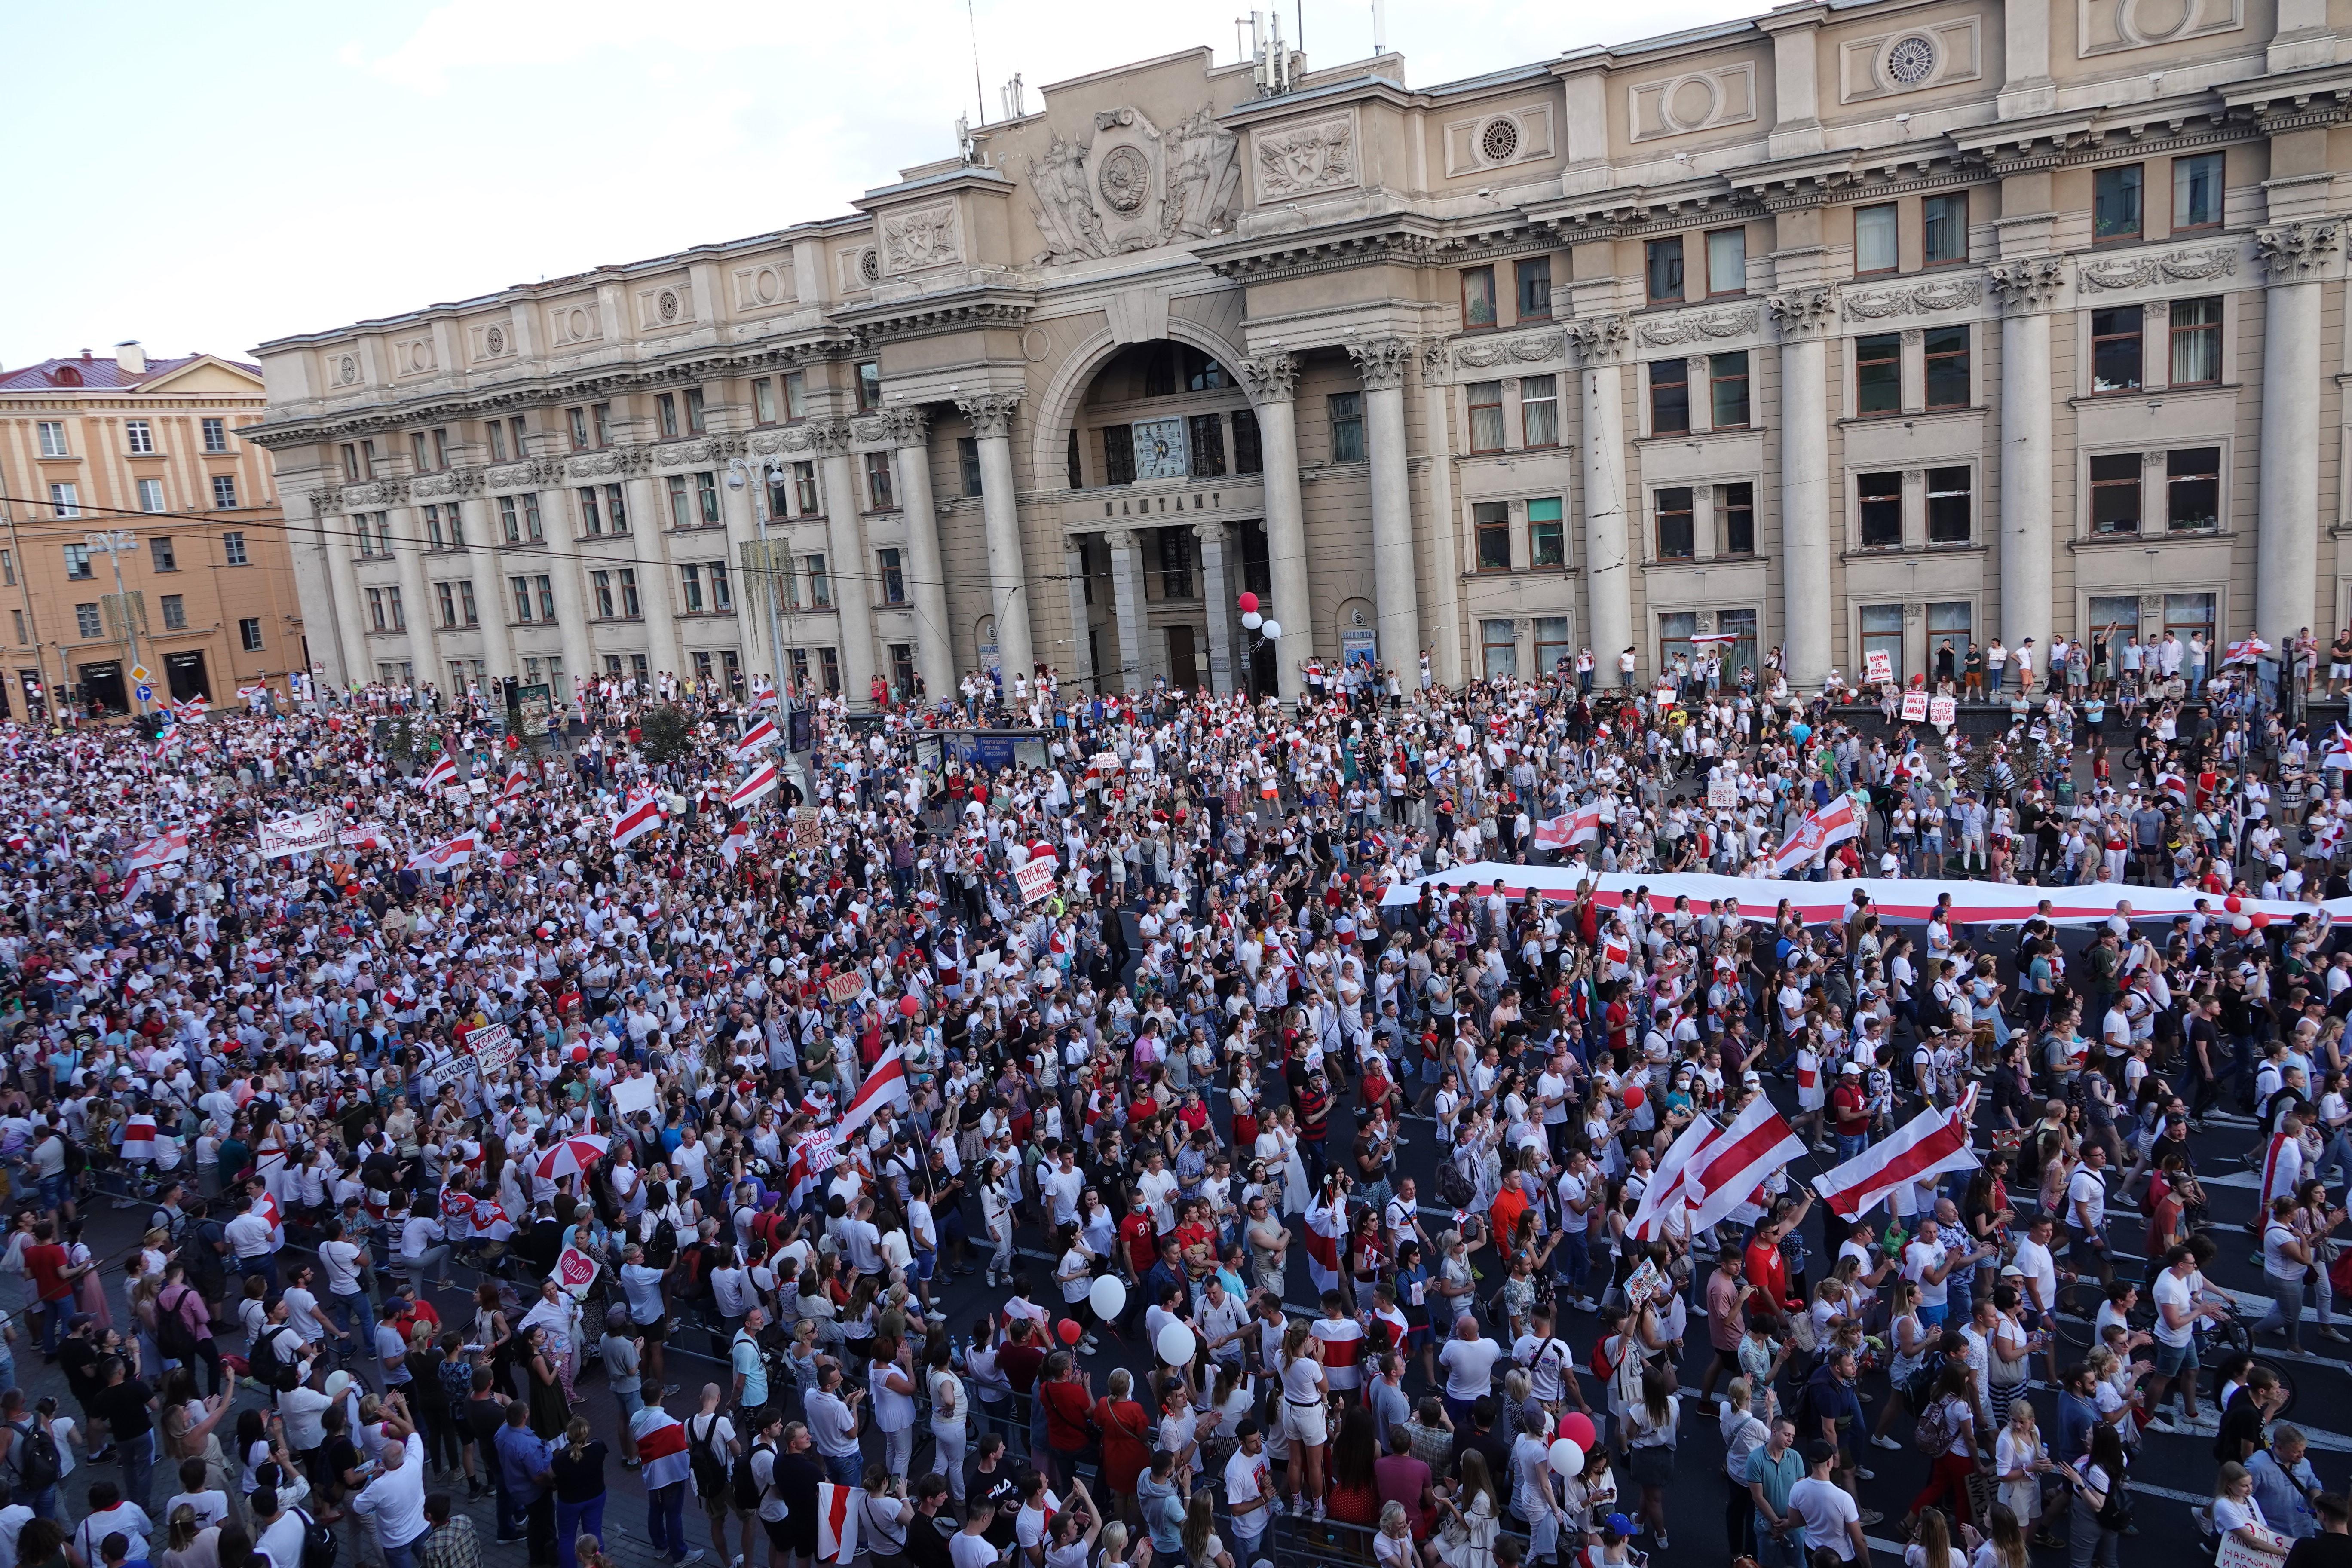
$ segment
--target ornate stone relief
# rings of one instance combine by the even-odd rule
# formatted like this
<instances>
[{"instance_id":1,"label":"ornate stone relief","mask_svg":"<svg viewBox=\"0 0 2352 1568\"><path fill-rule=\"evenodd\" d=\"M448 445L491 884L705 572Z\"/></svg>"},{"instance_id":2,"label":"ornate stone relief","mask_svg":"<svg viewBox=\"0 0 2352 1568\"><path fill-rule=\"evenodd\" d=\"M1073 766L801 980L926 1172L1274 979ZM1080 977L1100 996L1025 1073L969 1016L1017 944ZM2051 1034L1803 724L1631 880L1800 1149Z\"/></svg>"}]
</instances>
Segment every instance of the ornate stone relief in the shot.
<instances>
[{"instance_id":1,"label":"ornate stone relief","mask_svg":"<svg viewBox=\"0 0 2352 1568\"><path fill-rule=\"evenodd\" d=\"M484 489L485 478L479 469L462 468L417 477L409 481L408 488L411 496L421 499L440 496L454 496L474 493Z\"/></svg>"},{"instance_id":2,"label":"ornate stone relief","mask_svg":"<svg viewBox=\"0 0 2352 1568\"><path fill-rule=\"evenodd\" d=\"M2256 232L2257 252L2273 282L2300 281L2313 278L2338 247L2341 225L2334 220L2306 222L2300 220Z\"/></svg>"},{"instance_id":3,"label":"ornate stone relief","mask_svg":"<svg viewBox=\"0 0 2352 1568\"><path fill-rule=\"evenodd\" d=\"M1568 334L1574 342L1580 359L1588 364L1615 360L1623 353L1631 335L1625 319L1620 315L1571 321L1567 327Z\"/></svg>"},{"instance_id":4,"label":"ornate stone relief","mask_svg":"<svg viewBox=\"0 0 2352 1568\"><path fill-rule=\"evenodd\" d=\"M1348 351L1367 390L1381 390L1402 386L1412 357L1411 348L1402 339L1383 338L1348 345Z\"/></svg>"},{"instance_id":5,"label":"ornate stone relief","mask_svg":"<svg viewBox=\"0 0 2352 1568\"><path fill-rule=\"evenodd\" d=\"M1254 400L1288 400L1294 395L1299 363L1294 354L1276 353L1242 360L1236 367Z\"/></svg>"},{"instance_id":6,"label":"ornate stone relief","mask_svg":"<svg viewBox=\"0 0 2352 1568\"><path fill-rule=\"evenodd\" d=\"M2153 283L2157 275L2157 263L2153 258L2142 257L2081 266L2077 272L2078 288L2084 292L2105 289L2119 289L2144 286Z\"/></svg>"},{"instance_id":7,"label":"ornate stone relief","mask_svg":"<svg viewBox=\"0 0 2352 1568\"><path fill-rule=\"evenodd\" d=\"M954 264L961 260L957 212L953 202L945 202L917 209L886 216L881 224L883 243L890 273L902 273Z\"/></svg>"},{"instance_id":8,"label":"ornate stone relief","mask_svg":"<svg viewBox=\"0 0 2352 1568\"><path fill-rule=\"evenodd\" d=\"M327 489L310 491L308 497L314 519L321 518L340 502L339 491Z\"/></svg>"},{"instance_id":9,"label":"ornate stone relief","mask_svg":"<svg viewBox=\"0 0 2352 1568\"><path fill-rule=\"evenodd\" d=\"M2200 251L2182 251L2168 253L2158 260L2157 266L2159 276L2169 281L2200 281L2236 272L2239 258L2238 248L2233 245L2225 245Z\"/></svg>"},{"instance_id":10,"label":"ornate stone relief","mask_svg":"<svg viewBox=\"0 0 2352 1568\"><path fill-rule=\"evenodd\" d=\"M2064 265L2058 258L2046 256L1993 264L1988 270L1988 281L2005 309L2034 310L2048 304L2064 284Z\"/></svg>"},{"instance_id":11,"label":"ornate stone relief","mask_svg":"<svg viewBox=\"0 0 2352 1568\"><path fill-rule=\"evenodd\" d=\"M360 378L359 361L355 355L346 354L340 357L336 364L336 379L338 385L355 385Z\"/></svg>"},{"instance_id":12,"label":"ornate stone relief","mask_svg":"<svg viewBox=\"0 0 2352 1568\"><path fill-rule=\"evenodd\" d=\"M1350 118L1345 115L1310 124L1255 134L1254 142L1259 176L1259 194L1262 199L1280 199L1357 184L1354 125Z\"/></svg>"},{"instance_id":13,"label":"ornate stone relief","mask_svg":"<svg viewBox=\"0 0 2352 1568\"><path fill-rule=\"evenodd\" d=\"M1714 311L1664 320L1644 320L1637 333L1643 343L1664 347L1708 339L1727 339L1757 330L1759 315L1753 308L1740 310Z\"/></svg>"},{"instance_id":14,"label":"ornate stone relief","mask_svg":"<svg viewBox=\"0 0 2352 1568\"><path fill-rule=\"evenodd\" d=\"M1449 358L1449 345L1445 339L1433 338L1422 341L1418 347L1419 367L1424 382L1434 382L1440 378L1447 368Z\"/></svg>"},{"instance_id":15,"label":"ornate stone relief","mask_svg":"<svg viewBox=\"0 0 2352 1568\"><path fill-rule=\"evenodd\" d=\"M1832 296L1828 289L1811 289L1767 297L1766 306L1779 332L1784 336L1801 336L1822 329L1830 324L1832 317Z\"/></svg>"},{"instance_id":16,"label":"ornate stone relief","mask_svg":"<svg viewBox=\"0 0 2352 1568\"><path fill-rule=\"evenodd\" d=\"M781 453L799 453L812 450L814 444L806 425L794 425L777 431L759 434L752 437L749 447L752 453L764 456Z\"/></svg>"},{"instance_id":17,"label":"ornate stone relief","mask_svg":"<svg viewBox=\"0 0 2352 1568\"><path fill-rule=\"evenodd\" d=\"M956 399L956 405L971 420L976 437L985 438L1008 437L1021 400L1020 393L992 394Z\"/></svg>"},{"instance_id":18,"label":"ornate stone relief","mask_svg":"<svg viewBox=\"0 0 2352 1568\"><path fill-rule=\"evenodd\" d=\"M622 447L591 456L572 459L569 471L575 477L583 478L625 476L635 473L650 466L650 452L643 447Z\"/></svg>"},{"instance_id":19,"label":"ornate stone relief","mask_svg":"<svg viewBox=\"0 0 2352 1568\"><path fill-rule=\"evenodd\" d=\"M927 442L929 416L922 407L900 407L885 410L878 417L887 437L894 445L920 447Z\"/></svg>"},{"instance_id":20,"label":"ornate stone relief","mask_svg":"<svg viewBox=\"0 0 2352 1568\"><path fill-rule=\"evenodd\" d=\"M1507 363L1540 363L1562 357L1565 351L1564 338L1553 331L1538 336L1502 340L1484 339L1461 345L1454 353L1454 363L1465 367L1486 368Z\"/></svg>"},{"instance_id":21,"label":"ornate stone relief","mask_svg":"<svg viewBox=\"0 0 2352 1568\"><path fill-rule=\"evenodd\" d=\"M812 448L821 453L828 454L848 452L852 447L856 437L849 420L842 418L810 420L806 426Z\"/></svg>"},{"instance_id":22,"label":"ornate stone relief","mask_svg":"<svg viewBox=\"0 0 2352 1568\"><path fill-rule=\"evenodd\" d=\"M742 453L749 447L743 437L732 435L717 435L699 440L656 447L652 454L655 463L665 469L716 461Z\"/></svg>"},{"instance_id":23,"label":"ornate stone relief","mask_svg":"<svg viewBox=\"0 0 2352 1568\"><path fill-rule=\"evenodd\" d=\"M1841 305L1844 318L1850 321L1875 321L1906 314L1936 312L1980 304L1983 299L1983 279L1972 277L1949 283L1920 285L1865 293L1847 293L1842 297Z\"/></svg>"},{"instance_id":24,"label":"ornate stone relief","mask_svg":"<svg viewBox=\"0 0 2352 1568\"><path fill-rule=\"evenodd\" d=\"M1055 134L1043 155L1030 160L1025 174L1034 200L1032 210L1046 245L1037 262L1110 256L1164 246L1180 237L1202 238L1228 219L1240 180L1237 138L1216 123L1214 108L1206 106L1163 132L1132 106L1097 114L1091 138L1066 141Z\"/></svg>"}]
</instances>

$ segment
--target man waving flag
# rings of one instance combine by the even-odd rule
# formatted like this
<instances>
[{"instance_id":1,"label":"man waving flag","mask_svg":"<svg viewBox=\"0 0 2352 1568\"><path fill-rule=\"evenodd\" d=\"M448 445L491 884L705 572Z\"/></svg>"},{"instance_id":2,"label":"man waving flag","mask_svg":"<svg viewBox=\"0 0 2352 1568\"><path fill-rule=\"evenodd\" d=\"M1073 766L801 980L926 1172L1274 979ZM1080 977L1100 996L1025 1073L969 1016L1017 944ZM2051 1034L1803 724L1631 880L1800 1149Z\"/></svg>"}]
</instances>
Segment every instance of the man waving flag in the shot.
<instances>
[{"instance_id":1,"label":"man waving flag","mask_svg":"<svg viewBox=\"0 0 2352 1568\"><path fill-rule=\"evenodd\" d=\"M1773 858L1773 874L1785 878L1812 861L1832 845L1860 837L1863 823L1851 795L1840 795L1823 806L1807 816Z\"/></svg>"},{"instance_id":2,"label":"man waving flag","mask_svg":"<svg viewBox=\"0 0 2352 1568\"><path fill-rule=\"evenodd\" d=\"M739 811L746 810L761 799L779 789L781 781L777 765L771 760L751 770L730 795L728 803L730 808Z\"/></svg>"}]
</instances>

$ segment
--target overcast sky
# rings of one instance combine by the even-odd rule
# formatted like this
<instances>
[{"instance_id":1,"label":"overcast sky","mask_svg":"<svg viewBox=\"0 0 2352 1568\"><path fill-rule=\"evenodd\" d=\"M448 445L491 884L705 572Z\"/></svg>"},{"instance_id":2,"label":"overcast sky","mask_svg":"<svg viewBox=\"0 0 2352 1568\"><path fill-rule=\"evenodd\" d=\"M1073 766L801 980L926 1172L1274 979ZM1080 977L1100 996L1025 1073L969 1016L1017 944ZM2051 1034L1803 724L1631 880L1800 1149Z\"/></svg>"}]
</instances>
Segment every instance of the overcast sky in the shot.
<instances>
[{"instance_id":1,"label":"overcast sky","mask_svg":"<svg viewBox=\"0 0 2352 1568\"><path fill-rule=\"evenodd\" d=\"M767 0L374 0L363 5L247 0L234 5L179 1L8 7L0 29L0 115L16 152L14 241L0 249L0 366L140 339L155 357L201 350L245 356L257 342L844 213L851 198L908 166L951 154L953 119L979 107L966 0L904 0L819 7ZM1389 0L1386 37L1415 88L1767 8L1762 0L1657 0L1638 6L1549 0ZM997 117L999 84L1020 72L1037 108L1037 85L1203 44L1230 63L1246 0L1163 0L1149 6L1087 0L972 0L988 119ZM1364 57L1373 46L1370 0L1304 0L1305 47L1318 68ZM1298 0L1281 0L1293 32Z\"/></svg>"}]
</instances>

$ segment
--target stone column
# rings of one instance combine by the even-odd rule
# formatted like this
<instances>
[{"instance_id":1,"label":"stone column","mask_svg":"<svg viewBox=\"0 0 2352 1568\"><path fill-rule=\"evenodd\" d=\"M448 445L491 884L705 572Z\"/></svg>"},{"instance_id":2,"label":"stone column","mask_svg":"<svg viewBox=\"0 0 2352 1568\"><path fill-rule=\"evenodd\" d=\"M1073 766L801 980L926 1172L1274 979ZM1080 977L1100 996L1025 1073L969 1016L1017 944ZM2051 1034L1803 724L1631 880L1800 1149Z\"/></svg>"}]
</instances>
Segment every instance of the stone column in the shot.
<instances>
[{"instance_id":1,"label":"stone column","mask_svg":"<svg viewBox=\"0 0 2352 1568\"><path fill-rule=\"evenodd\" d=\"M1627 515L1636 505L1626 494L1620 364L1630 337L1623 317L1606 316L1571 321L1568 329L1580 358L1583 426L1585 567L1591 603L1591 641L1600 684L1614 683L1620 652L1635 642L1630 578L1633 558Z\"/></svg>"},{"instance_id":2,"label":"stone column","mask_svg":"<svg viewBox=\"0 0 2352 1568\"><path fill-rule=\"evenodd\" d=\"M571 683L593 678L598 673L583 576L586 565L579 555L578 499L565 466L559 460L546 463L541 495L542 513L549 521L551 554L547 563L557 595L558 622L566 668L566 682L551 683L551 696L559 705L571 703L573 694Z\"/></svg>"},{"instance_id":3,"label":"stone column","mask_svg":"<svg viewBox=\"0 0 2352 1568\"><path fill-rule=\"evenodd\" d=\"M844 697L853 712L871 709L871 682L876 672L871 602L876 564L865 546L856 469L852 455L853 432L846 419L814 421L810 426L813 444L818 453L828 536L832 593L837 614Z\"/></svg>"},{"instance_id":4,"label":"stone column","mask_svg":"<svg viewBox=\"0 0 2352 1568\"><path fill-rule=\"evenodd\" d=\"M1208 649L1211 689L1220 697L1234 690L1235 659L1234 642L1236 590L1228 559L1233 531L1221 522L1194 523L1192 531L1199 542L1207 616Z\"/></svg>"},{"instance_id":5,"label":"stone column","mask_svg":"<svg viewBox=\"0 0 2352 1568\"><path fill-rule=\"evenodd\" d=\"M313 520L326 560L341 682L347 687L362 684L374 679L367 650L364 595L359 584L354 561L356 523L349 515L337 516L332 510L339 502L336 491L320 489L310 496Z\"/></svg>"},{"instance_id":6,"label":"stone column","mask_svg":"<svg viewBox=\"0 0 2352 1568\"><path fill-rule=\"evenodd\" d=\"M484 683L484 700L493 700L492 683L518 679L509 620L513 607L508 569L513 560L499 547L502 541L497 497L486 499L482 539L468 539L469 565L476 595L486 673Z\"/></svg>"},{"instance_id":7,"label":"stone column","mask_svg":"<svg viewBox=\"0 0 2352 1568\"><path fill-rule=\"evenodd\" d=\"M2323 289L2320 270L2340 242L2340 225L2335 221L2297 221L2257 231L2258 253L2268 273L2263 371L2263 423L2260 455L2255 633L2279 647L2301 627L2314 623L2317 577L2319 447Z\"/></svg>"},{"instance_id":8,"label":"stone column","mask_svg":"<svg viewBox=\"0 0 2352 1568\"><path fill-rule=\"evenodd\" d=\"M1462 584L1458 561L1459 524L1453 490L1452 447L1453 428L1446 398L1449 345L1442 337L1423 340L1418 352L1422 388L1424 437L1431 460L1427 470L1433 555L1433 578L1440 595L1433 608L1435 654L1433 677L1451 689L1463 683ZM1409 689L1418 681L1417 669L1409 668L1404 671Z\"/></svg>"},{"instance_id":9,"label":"stone column","mask_svg":"<svg viewBox=\"0 0 2352 1568\"><path fill-rule=\"evenodd\" d=\"M2031 637L2041 655L2037 675L2045 669L2053 623L2053 430L2049 306L2065 282L2063 263L2045 255L1997 263L1989 269L1989 279L2003 307L2000 422L2000 491L1999 553L2001 608L1998 635L2012 649Z\"/></svg>"},{"instance_id":10,"label":"stone column","mask_svg":"<svg viewBox=\"0 0 2352 1568\"><path fill-rule=\"evenodd\" d=\"M908 559L907 570L917 626L916 666L930 700L935 702L956 693L957 679L944 582L944 570L928 451L929 414L921 407L900 407L887 411L882 417L894 443L898 488L907 531Z\"/></svg>"},{"instance_id":11,"label":"stone column","mask_svg":"<svg viewBox=\"0 0 2352 1568\"><path fill-rule=\"evenodd\" d=\"M758 540L759 489L766 483L761 470L747 458L730 458L721 481L721 512L727 533L726 557L740 644L744 654L747 690L751 674L775 674L777 656L769 644L767 621L753 593L751 577L743 572L744 546ZM739 435L713 437L713 446L742 450L744 438Z\"/></svg>"},{"instance_id":12,"label":"stone column","mask_svg":"<svg viewBox=\"0 0 2352 1568\"><path fill-rule=\"evenodd\" d=\"M1026 576L1010 441L1011 427L1021 399L1019 393L993 394L957 399L957 405L972 423L982 473L983 519L990 570L992 613L994 618L1004 690L1009 701L1014 675L1030 675L1034 663Z\"/></svg>"},{"instance_id":13,"label":"stone column","mask_svg":"<svg viewBox=\"0 0 2352 1568\"><path fill-rule=\"evenodd\" d=\"M409 647L408 656L417 683L430 682L439 690L444 683L434 637L439 607L428 573L428 543L424 531L421 510L412 505L392 505L388 520L394 530L400 560L404 605ZM406 485L393 481L394 488L380 485L375 500L381 506L386 500L406 501ZM444 692L452 699L463 694Z\"/></svg>"},{"instance_id":14,"label":"stone column","mask_svg":"<svg viewBox=\"0 0 2352 1568\"><path fill-rule=\"evenodd\" d=\"M1065 576L1072 637L1074 667L1073 684L1081 688L1092 685L1096 679L1090 637L1089 605L1087 599L1086 559L1082 534L1065 535Z\"/></svg>"},{"instance_id":15,"label":"stone column","mask_svg":"<svg viewBox=\"0 0 2352 1568\"><path fill-rule=\"evenodd\" d=\"M1122 528L1107 531L1103 537L1110 553L1119 656L1115 689L1123 690L1148 687L1150 679L1150 654L1143 642L1146 629L1140 540L1135 531Z\"/></svg>"},{"instance_id":16,"label":"stone column","mask_svg":"<svg viewBox=\"0 0 2352 1568\"><path fill-rule=\"evenodd\" d=\"M1365 388L1367 447L1370 459L1376 610L1381 662L1402 672L1415 672L1422 643L1418 613L1416 568L1404 424L1404 378L1413 357L1412 345L1396 337L1348 346ZM1408 686L1418 679L1408 673Z\"/></svg>"},{"instance_id":17,"label":"stone column","mask_svg":"<svg viewBox=\"0 0 2352 1568\"><path fill-rule=\"evenodd\" d=\"M665 671L682 679L667 547L670 519L660 482L647 470L653 458L646 448L622 448L616 454L624 468L642 618L646 629L649 679L656 682Z\"/></svg>"},{"instance_id":18,"label":"stone column","mask_svg":"<svg viewBox=\"0 0 2352 1568\"><path fill-rule=\"evenodd\" d=\"M1294 707L1304 687L1298 666L1312 653L1311 618L1294 404L1297 361L1291 353L1274 353L1244 360L1238 367L1253 401L1260 426L1265 503L1272 603L1260 607L1284 626L1286 635L1265 652L1277 666L1280 700Z\"/></svg>"},{"instance_id":19,"label":"stone column","mask_svg":"<svg viewBox=\"0 0 2352 1568\"><path fill-rule=\"evenodd\" d=\"M1829 417L1825 336L1833 320L1833 300L1826 289L1804 289L1769 297L1767 304L1780 336L1782 464L1781 523L1784 600L1780 642L1786 655L1788 679L1796 689L1818 689L1832 666L1835 616L1830 613L1832 546L1827 430Z\"/></svg>"}]
</instances>

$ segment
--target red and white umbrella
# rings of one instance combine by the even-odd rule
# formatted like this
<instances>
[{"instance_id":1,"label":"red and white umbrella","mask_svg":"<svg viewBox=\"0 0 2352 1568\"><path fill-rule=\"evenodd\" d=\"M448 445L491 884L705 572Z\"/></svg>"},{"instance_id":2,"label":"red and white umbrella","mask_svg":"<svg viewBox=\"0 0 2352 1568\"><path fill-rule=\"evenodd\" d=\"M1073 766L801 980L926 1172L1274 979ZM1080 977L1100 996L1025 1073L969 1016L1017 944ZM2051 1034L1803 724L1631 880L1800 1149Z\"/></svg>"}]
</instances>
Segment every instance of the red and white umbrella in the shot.
<instances>
[{"instance_id":1,"label":"red and white umbrella","mask_svg":"<svg viewBox=\"0 0 2352 1568\"><path fill-rule=\"evenodd\" d=\"M542 1178L555 1179L586 1173L606 1151L609 1142L604 1137L583 1134L572 1136L553 1144L538 1161L535 1173Z\"/></svg>"}]
</instances>

